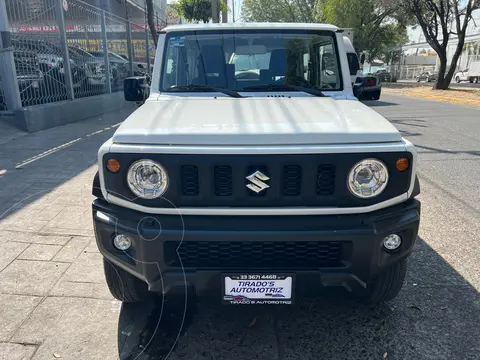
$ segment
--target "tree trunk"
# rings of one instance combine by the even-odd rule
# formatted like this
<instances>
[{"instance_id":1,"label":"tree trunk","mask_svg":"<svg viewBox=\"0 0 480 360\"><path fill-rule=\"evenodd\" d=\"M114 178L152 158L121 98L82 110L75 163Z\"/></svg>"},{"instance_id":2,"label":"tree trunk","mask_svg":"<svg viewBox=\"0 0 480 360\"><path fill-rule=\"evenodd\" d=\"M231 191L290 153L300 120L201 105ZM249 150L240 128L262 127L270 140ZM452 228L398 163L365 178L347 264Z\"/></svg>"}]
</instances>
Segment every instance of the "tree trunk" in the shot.
<instances>
[{"instance_id":1,"label":"tree trunk","mask_svg":"<svg viewBox=\"0 0 480 360\"><path fill-rule=\"evenodd\" d=\"M154 42L155 47L157 47L158 37L157 31L156 29L154 15L153 0L146 0L147 10L147 20L151 35ZM147 50L148 48L148 43L147 45Z\"/></svg>"},{"instance_id":2,"label":"tree trunk","mask_svg":"<svg viewBox=\"0 0 480 360\"><path fill-rule=\"evenodd\" d=\"M433 89L437 89L444 90L448 88L449 84L445 82L445 77L447 62L446 49L442 49L436 53L439 57L440 61L440 65L436 81L433 87Z\"/></svg>"}]
</instances>

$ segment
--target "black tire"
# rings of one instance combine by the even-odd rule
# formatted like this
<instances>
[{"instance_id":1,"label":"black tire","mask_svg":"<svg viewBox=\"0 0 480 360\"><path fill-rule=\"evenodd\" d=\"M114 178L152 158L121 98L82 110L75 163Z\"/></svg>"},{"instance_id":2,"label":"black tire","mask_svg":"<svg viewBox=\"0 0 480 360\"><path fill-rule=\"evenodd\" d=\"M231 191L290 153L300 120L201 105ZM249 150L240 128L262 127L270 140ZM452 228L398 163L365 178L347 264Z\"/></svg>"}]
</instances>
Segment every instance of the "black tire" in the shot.
<instances>
[{"instance_id":1,"label":"black tire","mask_svg":"<svg viewBox=\"0 0 480 360\"><path fill-rule=\"evenodd\" d=\"M142 302L147 300L149 294L147 284L124 270L113 264L105 258L103 260L105 278L109 289L113 297L123 302L128 303Z\"/></svg>"},{"instance_id":2,"label":"black tire","mask_svg":"<svg viewBox=\"0 0 480 360\"><path fill-rule=\"evenodd\" d=\"M381 95L381 90L375 90L377 91L373 91L372 94L372 100L379 100Z\"/></svg>"},{"instance_id":3,"label":"black tire","mask_svg":"<svg viewBox=\"0 0 480 360\"><path fill-rule=\"evenodd\" d=\"M460 83L460 78L458 76L455 78L456 82L456 83Z\"/></svg>"},{"instance_id":4,"label":"black tire","mask_svg":"<svg viewBox=\"0 0 480 360\"><path fill-rule=\"evenodd\" d=\"M417 78L417 82L420 82L420 78Z\"/></svg>"},{"instance_id":5,"label":"black tire","mask_svg":"<svg viewBox=\"0 0 480 360\"><path fill-rule=\"evenodd\" d=\"M476 76L473 80L473 82L477 84L479 82L479 78L477 77Z\"/></svg>"},{"instance_id":6,"label":"black tire","mask_svg":"<svg viewBox=\"0 0 480 360\"><path fill-rule=\"evenodd\" d=\"M367 285L366 291L359 296L359 300L363 303L372 305L382 303L394 299L400 291L403 285L406 273L407 265L406 259L397 263L389 268L376 279Z\"/></svg>"},{"instance_id":7,"label":"black tire","mask_svg":"<svg viewBox=\"0 0 480 360\"><path fill-rule=\"evenodd\" d=\"M469 82L472 83L473 83L473 78L469 78Z\"/></svg>"}]
</instances>

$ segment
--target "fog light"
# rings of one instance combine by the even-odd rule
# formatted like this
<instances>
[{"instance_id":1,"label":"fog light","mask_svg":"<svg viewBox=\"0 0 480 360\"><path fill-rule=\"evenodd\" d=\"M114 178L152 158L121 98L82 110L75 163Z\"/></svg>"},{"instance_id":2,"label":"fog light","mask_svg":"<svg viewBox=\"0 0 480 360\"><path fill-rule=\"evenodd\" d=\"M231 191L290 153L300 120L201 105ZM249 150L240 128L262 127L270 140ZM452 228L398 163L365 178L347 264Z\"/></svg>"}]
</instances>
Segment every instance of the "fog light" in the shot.
<instances>
[{"instance_id":1,"label":"fog light","mask_svg":"<svg viewBox=\"0 0 480 360\"><path fill-rule=\"evenodd\" d=\"M383 245L387 250L392 251L398 249L400 246L402 241L400 236L396 234L390 234L383 239Z\"/></svg>"},{"instance_id":2,"label":"fog light","mask_svg":"<svg viewBox=\"0 0 480 360\"><path fill-rule=\"evenodd\" d=\"M122 234L115 236L115 237L113 241L114 246L119 250L124 251L128 250L131 247L132 241L128 236Z\"/></svg>"}]
</instances>

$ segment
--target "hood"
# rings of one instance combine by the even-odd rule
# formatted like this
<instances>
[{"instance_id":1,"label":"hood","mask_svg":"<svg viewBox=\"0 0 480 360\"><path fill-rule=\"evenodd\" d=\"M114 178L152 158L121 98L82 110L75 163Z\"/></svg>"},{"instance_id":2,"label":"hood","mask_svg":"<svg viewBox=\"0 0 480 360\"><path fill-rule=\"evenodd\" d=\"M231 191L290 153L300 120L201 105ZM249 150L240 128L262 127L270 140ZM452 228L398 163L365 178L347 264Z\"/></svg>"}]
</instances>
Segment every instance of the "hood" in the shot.
<instances>
[{"instance_id":1,"label":"hood","mask_svg":"<svg viewBox=\"0 0 480 360\"><path fill-rule=\"evenodd\" d=\"M153 101L149 100L127 118L117 130L113 137L114 143L170 145L283 145L365 143L394 142L401 140L401 136L394 126L380 115L357 100L340 100L308 96L310 97L280 97L276 98L254 97L239 99L220 97L216 99L202 97L194 98L170 97Z\"/></svg>"}]
</instances>

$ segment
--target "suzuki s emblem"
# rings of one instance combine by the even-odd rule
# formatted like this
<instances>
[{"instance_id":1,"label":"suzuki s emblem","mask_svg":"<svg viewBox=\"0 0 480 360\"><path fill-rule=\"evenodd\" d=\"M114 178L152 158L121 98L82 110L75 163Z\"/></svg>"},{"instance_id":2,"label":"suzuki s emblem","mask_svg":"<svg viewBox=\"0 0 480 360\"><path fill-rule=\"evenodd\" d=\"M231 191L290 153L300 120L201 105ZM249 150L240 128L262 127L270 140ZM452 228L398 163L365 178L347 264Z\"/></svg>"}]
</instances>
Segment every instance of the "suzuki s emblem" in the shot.
<instances>
[{"instance_id":1,"label":"suzuki s emblem","mask_svg":"<svg viewBox=\"0 0 480 360\"><path fill-rule=\"evenodd\" d=\"M256 193L259 193L266 189L270 187L269 185L264 182L270 180L270 178L261 172L260 171L256 171L253 173L245 178L251 182L245 186Z\"/></svg>"}]
</instances>

